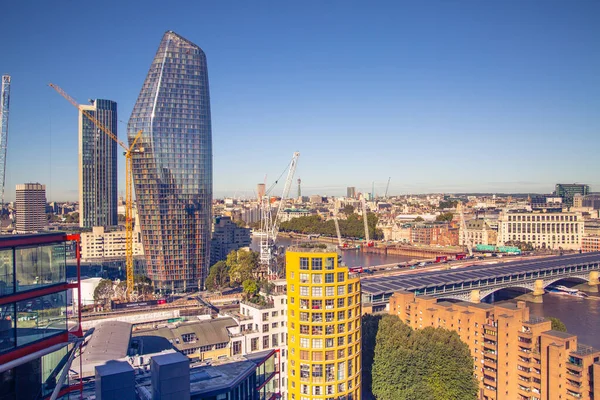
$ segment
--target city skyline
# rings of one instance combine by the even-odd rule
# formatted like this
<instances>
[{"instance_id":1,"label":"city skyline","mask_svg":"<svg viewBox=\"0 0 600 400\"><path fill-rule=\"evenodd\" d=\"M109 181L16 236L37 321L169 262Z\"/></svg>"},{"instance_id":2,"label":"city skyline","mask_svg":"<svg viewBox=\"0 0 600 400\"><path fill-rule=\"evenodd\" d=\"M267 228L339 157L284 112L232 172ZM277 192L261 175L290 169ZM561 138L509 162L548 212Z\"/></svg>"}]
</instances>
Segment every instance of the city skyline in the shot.
<instances>
[{"instance_id":1,"label":"city skyline","mask_svg":"<svg viewBox=\"0 0 600 400\"><path fill-rule=\"evenodd\" d=\"M343 3L251 7L240 5L232 10L217 4L162 8L119 5L116 14L108 7L92 6L87 11L99 25L109 21L114 25L105 41L89 46L86 35L76 36L71 33L88 29L83 10L42 4L31 14L20 4L6 5L7 22L0 31L20 36L19 43L9 43L0 66L13 77L10 131L7 160L7 189L22 181L38 181L47 185L49 201L77 199L77 124L74 112L44 86L52 80L60 84L82 103L88 98L113 98L120 106L122 115L129 115L148 64L138 53L149 52L164 30L173 29L194 40L208 52L212 64L215 196L251 192L267 173L270 183L286 164L289 153L298 150L304 154L297 171L303 182L303 194L342 194L347 186L356 186L358 191L369 191L373 181L382 193L388 176L392 176L390 194L417 192L550 192L555 182L585 182L595 187L600 183L593 173L600 165L593 153L600 124L597 118L599 79L594 73L600 65L597 38L600 30L593 17L600 9L596 2L492 3L465 2L457 5L434 1L428 5L381 3L380 9ZM577 143L576 163L554 161L572 159L564 155L565 141ZM148 23L138 27L125 22L141 11ZM119 193L124 192L124 162L119 162ZM119 56L117 62L98 49L109 50ZM345 155L331 162L331 148ZM198 25L194 15L203 14L207 23ZM7 190L7 200L14 200L12 190ZM305 26L316 28L306 33Z\"/></svg>"}]
</instances>

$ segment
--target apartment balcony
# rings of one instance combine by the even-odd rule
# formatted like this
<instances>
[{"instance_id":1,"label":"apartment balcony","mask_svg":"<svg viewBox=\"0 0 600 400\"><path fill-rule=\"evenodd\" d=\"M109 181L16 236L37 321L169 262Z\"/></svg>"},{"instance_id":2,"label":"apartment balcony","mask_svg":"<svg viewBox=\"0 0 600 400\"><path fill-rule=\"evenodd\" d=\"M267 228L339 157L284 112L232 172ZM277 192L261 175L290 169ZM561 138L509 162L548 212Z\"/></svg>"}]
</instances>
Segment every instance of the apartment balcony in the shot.
<instances>
[{"instance_id":1,"label":"apartment balcony","mask_svg":"<svg viewBox=\"0 0 600 400\"><path fill-rule=\"evenodd\" d=\"M483 327L484 329L488 329L493 331L496 332L497 332L497 326L489 324L484 324Z\"/></svg>"},{"instance_id":2,"label":"apartment balcony","mask_svg":"<svg viewBox=\"0 0 600 400\"><path fill-rule=\"evenodd\" d=\"M497 362L497 355L496 351L493 351L485 349L483 351L485 357L488 357L492 359Z\"/></svg>"},{"instance_id":3,"label":"apartment balcony","mask_svg":"<svg viewBox=\"0 0 600 400\"><path fill-rule=\"evenodd\" d=\"M484 376L483 382L486 387L491 387L495 392L497 385L497 383L495 379L491 379L486 376Z\"/></svg>"},{"instance_id":4,"label":"apartment balcony","mask_svg":"<svg viewBox=\"0 0 600 400\"><path fill-rule=\"evenodd\" d=\"M487 358L484 358L484 366L488 368L492 368L492 369L496 370L497 366L497 362L495 360Z\"/></svg>"},{"instance_id":5,"label":"apartment balcony","mask_svg":"<svg viewBox=\"0 0 600 400\"><path fill-rule=\"evenodd\" d=\"M567 364L567 374L573 379L581 379L582 375L582 369L577 370L573 368L572 368L570 364Z\"/></svg>"},{"instance_id":6,"label":"apartment balcony","mask_svg":"<svg viewBox=\"0 0 600 400\"><path fill-rule=\"evenodd\" d=\"M576 364L569 362L568 361L566 365L568 369L571 369L578 372L582 372L583 370L583 366L579 364Z\"/></svg>"},{"instance_id":7,"label":"apartment balcony","mask_svg":"<svg viewBox=\"0 0 600 400\"><path fill-rule=\"evenodd\" d=\"M577 381L571 379L567 379L567 384L572 387L576 389L580 389L582 385L581 382L577 382Z\"/></svg>"},{"instance_id":8,"label":"apartment balcony","mask_svg":"<svg viewBox=\"0 0 600 400\"><path fill-rule=\"evenodd\" d=\"M491 335L487 333L484 333L483 336L485 340L489 340L495 342L497 342L497 336L495 335Z\"/></svg>"},{"instance_id":9,"label":"apartment balcony","mask_svg":"<svg viewBox=\"0 0 600 400\"><path fill-rule=\"evenodd\" d=\"M567 390L567 396L570 398L582 398L582 395L578 392L568 389Z\"/></svg>"}]
</instances>

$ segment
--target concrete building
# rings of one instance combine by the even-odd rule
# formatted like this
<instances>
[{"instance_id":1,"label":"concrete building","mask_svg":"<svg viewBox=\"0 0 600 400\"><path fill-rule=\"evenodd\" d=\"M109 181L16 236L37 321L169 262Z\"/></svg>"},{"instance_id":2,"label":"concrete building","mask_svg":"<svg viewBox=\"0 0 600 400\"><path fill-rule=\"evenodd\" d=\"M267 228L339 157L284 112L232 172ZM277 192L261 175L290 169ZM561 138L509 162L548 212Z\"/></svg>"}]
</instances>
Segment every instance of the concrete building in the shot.
<instances>
[{"instance_id":1,"label":"concrete building","mask_svg":"<svg viewBox=\"0 0 600 400\"><path fill-rule=\"evenodd\" d=\"M347 193L346 197L349 198L355 198L356 196L356 188L354 187L347 187Z\"/></svg>"},{"instance_id":2,"label":"concrete building","mask_svg":"<svg viewBox=\"0 0 600 400\"><path fill-rule=\"evenodd\" d=\"M489 221L484 219L472 219L465 222L466 228L466 235L461 231L459 235L459 245L463 246L466 245L465 240L468 240L471 245L474 246L479 244L484 245L497 245L497 230L493 229Z\"/></svg>"},{"instance_id":3,"label":"concrete building","mask_svg":"<svg viewBox=\"0 0 600 400\"><path fill-rule=\"evenodd\" d=\"M82 113L82 109L94 117L116 136L118 123L117 110L117 103L110 100L96 99L98 100L90 100L91 105L81 105L79 115L79 208L80 218L79 222L81 227L108 226L118 225L117 204L117 142L103 132L87 117Z\"/></svg>"},{"instance_id":4,"label":"concrete building","mask_svg":"<svg viewBox=\"0 0 600 400\"><path fill-rule=\"evenodd\" d=\"M579 194L585 196L589 194L590 190L589 185L583 184L559 184L561 183L555 185L555 190L554 194L559 197L563 198L563 203L567 206L573 206L573 199L575 194Z\"/></svg>"},{"instance_id":5,"label":"concrete building","mask_svg":"<svg viewBox=\"0 0 600 400\"><path fill-rule=\"evenodd\" d=\"M585 235L582 239L582 246L581 248L582 252L591 252L600 251L600 236L596 235Z\"/></svg>"},{"instance_id":6,"label":"concrete building","mask_svg":"<svg viewBox=\"0 0 600 400\"><path fill-rule=\"evenodd\" d=\"M579 207L587 207L591 208L595 210L599 210L600 208L600 194L590 194L579 198L581 199L581 206Z\"/></svg>"},{"instance_id":7,"label":"concrete building","mask_svg":"<svg viewBox=\"0 0 600 400\"><path fill-rule=\"evenodd\" d=\"M323 202L323 197L320 195L311 195L309 199L311 204L322 204Z\"/></svg>"},{"instance_id":8,"label":"concrete building","mask_svg":"<svg viewBox=\"0 0 600 400\"><path fill-rule=\"evenodd\" d=\"M390 299L390 313L397 316L412 328L439 327L457 332L463 342L468 345L474 360L474 376L479 384L479 400L501 400L510 399L527 400L582 399L591 400L600 396L600 385L591 385L595 380L594 374L600 374L600 351L578 344L576 335L551 330L551 321L532 317L524 302L495 304L453 303L442 301L426 296L415 297L413 293L397 292Z\"/></svg>"},{"instance_id":9,"label":"concrete building","mask_svg":"<svg viewBox=\"0 0 600 400\"><path fill-rule=\"evenodd\" d=\"M211 265L212 265L221 260L225 260L228 254L233 250L237 250L243 247L249 246L251 242L250 229L248 228L240 227L232 221L230 217L222 216L218 216L214 218L213 231L211 242Z\"/></svg>"},{"instance_id":10,"label":"concrete building","mask_svg":"<svg viewBox=\"0 0 600 400\"><path fill-rule=\"evenodd\" d=\"M446 223L432 223L430 224L424 223L411 225L411 243L416 244L430 246L434 246L438 245L443 246L456 246L459 242L459 229L453 227Z\"/></svg>"},{"instance_id":11,"label":"concrete building","mask_svg":"<svg viewBox=\"0 0 600 400\"><path fill-rule=\"evenodd\" d=\"M288 221L292 219L301 217L310 216L314 214L310 210L304 209L291 208L291 209L288 208L283 211L280 218L280 222L283 222Z\"/></svg>"},{"instance_id":12,"label":"concrete building","mask_svg":"<svg viewBox=\"0 0 600 400\"><path fill-rule=\"evenodd\" d=\"M16 233L31 233L43 231L47 228L47 217L45 212L46 208L46 198L45 185L37 183L16 184Z\"/></svg>"},{"instance_id":13,"label":"concrete building","mask_svg":"<svg viewBox=\"0 0 600 400\"><path fill-rule=\"evenodd\" d=\"M81 255L82 261L90 261L102 259L125 257L126 243L126 232L123 230L107 231L103 226L97 226L92 228L92 232L87 232L81 233ZM141 239L141 234L137 226L133 233L133 256L141 256L144 254Z\"/></svg>"},{"instance_id":14,"label":"concrete building","mask_svg":"<svg viewBox=\"0 0 600 400\"><path fill-rule=\"evenodd\" d=\"M264 351L275 350L279 352L279 368L278 387L281 398L286 399L288 390L287 384L288 334L287 322L288 318L287 310L288 306L287 291L287 284L285 280L276 280L272 282L274 286L270 294L260 293L267 301L263 304L258 304L248 301L241 302L239 313L231 316L238 322L238 328L229 328L231 339L231 356L248 355L253 355Z\"/></svg>"},{"instance_id":15,"label":"concrete building","mask_svg":"<svg viewBox=\"0 0 600 400\"><path fill-rule=\"evenodd\" d=\"M328 400L361 400L361 324L360 281L358 277L348 272L348 268L341 263L341 258L334 247L320 248L309 243L288 248L286 255L286 272L288 287L288 384L289 400L323 399Z\"/></svg>"},{"instance_id":16,"label":"concrete building","mask_svg":"<svg viewBox=\"0 0 600 400\"><path fill-rule=\"evenodd\" d=\"M500 215L498 221L498 245L503 246L513 242L521 242L530 243L536 248L580 250L584 231L584 222L581 213L575 212L555 212L512 210L504 210Z\"/></svg>"}]
</instances>

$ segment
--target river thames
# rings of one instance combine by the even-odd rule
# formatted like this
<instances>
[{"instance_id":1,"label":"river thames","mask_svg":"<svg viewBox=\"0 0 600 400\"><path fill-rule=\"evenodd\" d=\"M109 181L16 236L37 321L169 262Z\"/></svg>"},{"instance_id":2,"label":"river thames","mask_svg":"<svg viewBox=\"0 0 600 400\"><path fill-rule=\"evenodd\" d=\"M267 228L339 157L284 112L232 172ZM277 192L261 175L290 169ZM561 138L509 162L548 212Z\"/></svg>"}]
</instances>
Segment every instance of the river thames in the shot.
<instances>
[{"instance_id":1,"label":"river thames","mask_svg":"<svg viewBox=\"0 0 600 400\"><path fill-rule=\"evenodd\" d=\"M565 323L569 332L577 335L580 343L600 348L600 296L596 294L590 294L590 298L586 299L546 293L543 297L543 304L527 302L532 316L547 317L556 317ZM403 262L412 259L412 257L398 256L387 256L379 254L365 254L359 251L342 251L342 259L347 266L361 266L365 267ZM278 238L278 245L285 247L289 246L293 241L288 238ZM258 238L253 238L251 249L258 251L259 247Z\"/></svg>"}]
</instances>

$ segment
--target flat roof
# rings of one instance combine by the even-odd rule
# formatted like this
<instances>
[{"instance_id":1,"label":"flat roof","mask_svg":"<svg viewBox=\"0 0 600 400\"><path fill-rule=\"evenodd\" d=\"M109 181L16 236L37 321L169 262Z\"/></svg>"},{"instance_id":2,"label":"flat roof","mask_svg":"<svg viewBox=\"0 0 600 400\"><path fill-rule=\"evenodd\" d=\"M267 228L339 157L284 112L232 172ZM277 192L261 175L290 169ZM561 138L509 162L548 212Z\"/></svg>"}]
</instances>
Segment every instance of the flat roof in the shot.
<instances>
[{"instance_id":1,"label":"flat roof","mask_svg":"<svg viewBox=\"0 0 600 400\"><path fill-rule=\"evenodd\" d=\"M17 246L23 246L48 243L65 242L66 240L67 232L55 231L53 232L45 232L33 234L20 234L0 235L0 248L3 248Z\"/></svg>"},{"instance_id":2,"label":"flat roof","mask_svg":"<svg viewBox=\"0 0 600 400\"><path fill-rule=\"evenodd\" d=\"M542 333L542 334L552 336L563 339L567 339L572 337L576 337L577 336L571 333L554 330L550 330Z\"/></svg>"},{"instance_id":3,"label":"flat roof","mask_svg":"<svg viewBox=\"0 0 600 400\"><path fill-rule=\"evenodd\" d=\"M173 327L163 327L156 329L149 329L137 331L132 335L137 338L142 337L160 337L166 339L180 350L221 343L229 342L230 338L229 333L227 328L237 326L236 322L233 318L227 317L209 320L189 322ZM183 341L182 335L194 333L197 339L193 342L187 343ZM156 349L151 351L161 351Z\"/></svg>"},{"instance_id":4,"label":"flat roof","mask_svg":"<svg viewBox=\"0 0 600 400\"><path fill-rule=\"evenodd\" d=\"M548 269L580 264L600 263L600 252L589 252L591 253L574 254L542 258L541 259L513 261L504 263L477 265L454 270L449 270L421 272L410 274L390 276L372 277L361 280L362 292L374 295L404 291L408 291L452 284L458 284L462 282L483 279L499 278L504 276L529 272L539 272Z\"/></svg>"}]
</instances>

